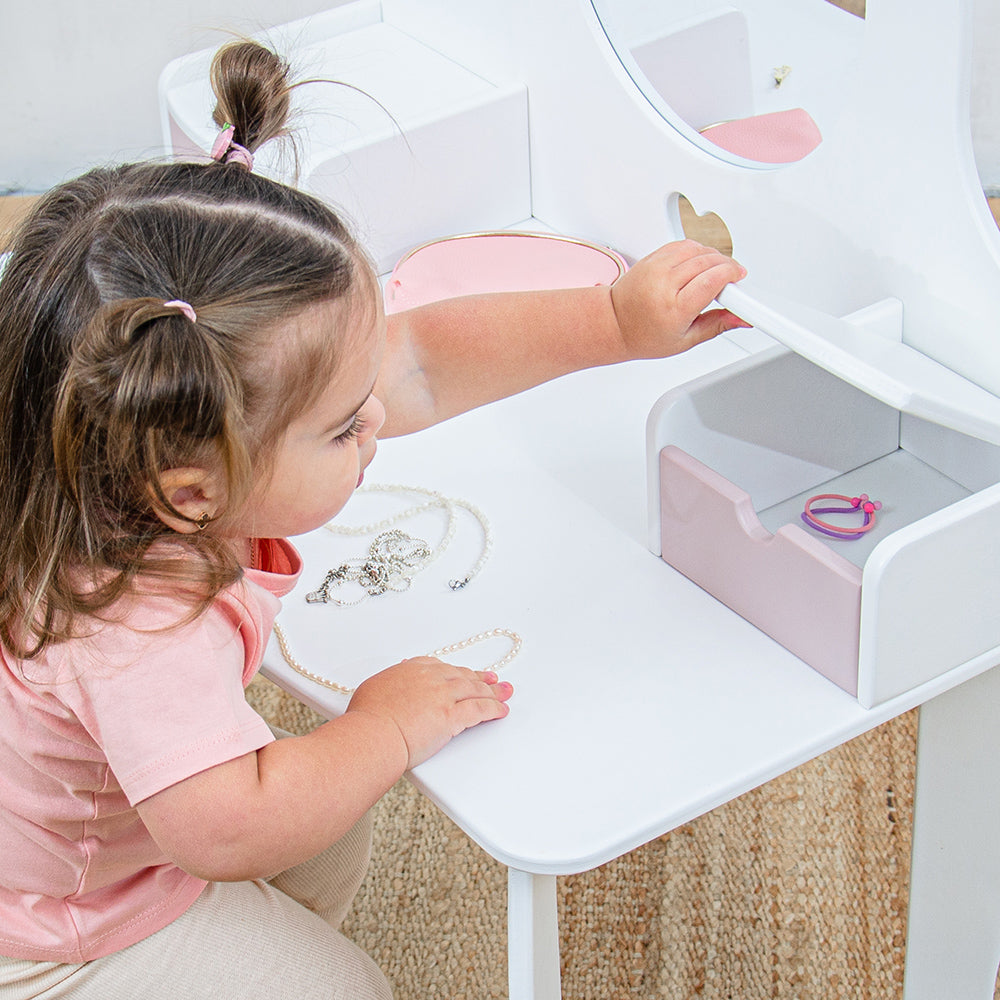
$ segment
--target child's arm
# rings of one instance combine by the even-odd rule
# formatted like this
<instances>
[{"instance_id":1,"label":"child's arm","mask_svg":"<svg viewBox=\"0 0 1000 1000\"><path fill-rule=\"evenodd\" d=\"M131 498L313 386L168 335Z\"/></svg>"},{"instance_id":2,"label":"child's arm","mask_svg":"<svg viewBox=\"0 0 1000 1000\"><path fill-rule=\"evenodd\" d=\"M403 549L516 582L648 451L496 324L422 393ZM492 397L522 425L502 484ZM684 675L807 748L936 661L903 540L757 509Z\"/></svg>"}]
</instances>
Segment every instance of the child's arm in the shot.
<instances>
[{"instance_id":1,"label":"child's arm","mask_svg":"<svg viewBox=\"0 0 1000 1000\"><path fill-rule=\"evenodd\" d=\"M688 240L666 245L639 262L613 285L559 291L473 296L439 302L389 317L386 354L375 391L387 408L387 421L379 436L387 437L414 431L487 402L508 396L568 372L632 359L662 357L681 352L730 328L747 325L724 309L703 312L727 284L745 276L742 266L719 252Z\"/></svg>"},{"instance_id":2,"label":"child's arm","mask_svg":"<svg viewBox=\"0 0 1000 1000\"><path fill-rule=\"evenodd\" d=\"M270 876L317 854L342 836L407 770L424 761L464 729L507 715L512 688L488 672L477 672L423 657L404 661L377 674L358 687L345 714L304 736L278 740L252 753L198 773L137 804L138 812L157 844L172 861L191 874L212 881L233 881Z\"/></svg>"}]
</instances>

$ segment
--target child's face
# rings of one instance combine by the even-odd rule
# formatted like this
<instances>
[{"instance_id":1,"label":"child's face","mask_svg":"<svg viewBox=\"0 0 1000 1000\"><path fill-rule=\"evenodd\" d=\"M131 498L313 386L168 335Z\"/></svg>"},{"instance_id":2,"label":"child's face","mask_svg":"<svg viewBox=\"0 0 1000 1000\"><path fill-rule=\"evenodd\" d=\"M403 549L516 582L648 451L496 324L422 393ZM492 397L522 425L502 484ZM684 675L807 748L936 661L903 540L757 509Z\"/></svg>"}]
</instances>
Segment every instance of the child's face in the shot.
<instances>
[{"instance_id":1,"label":"child's face","mask_svg":"<svg viewBox=\"0 0 1000 1000\"><path fill-rule=\"evenodd\" d=\"M385 318L379 302L377 309L350 307L356 327L334 377L320 393L316 402L290 424L277 446L272 473L265 484L254 491L239 526L242 536L267 538L299 535L323 525L342 509L363 478L364 471L376 453L376 434L385 420L384 406L372 393L385 345ZM309 321L318 323L318 335L328 335L343 318L343 302L317 305Z\"/></svg>"}]
</instances>

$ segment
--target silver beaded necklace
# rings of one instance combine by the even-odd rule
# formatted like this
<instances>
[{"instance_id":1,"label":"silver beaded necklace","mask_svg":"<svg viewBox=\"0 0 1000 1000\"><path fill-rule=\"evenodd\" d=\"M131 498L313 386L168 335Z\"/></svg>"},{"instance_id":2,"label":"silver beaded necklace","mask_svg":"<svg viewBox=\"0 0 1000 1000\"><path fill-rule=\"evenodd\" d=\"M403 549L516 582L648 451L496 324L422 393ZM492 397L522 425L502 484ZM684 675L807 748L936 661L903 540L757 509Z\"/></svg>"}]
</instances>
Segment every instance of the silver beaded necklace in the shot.
<instances>
[{"instance_id":1,"label":"silver beaded necklace","mask_svg":"<svg viewBox=\"0 0 1000 1000\"><path fill-rule=\"evenodd\" d=\"M423 496L425 500L378 521L358 526L346 526L331 522L325 525L326 530L338 535L352 537L376 535L366 555L350 559L328 571L321 585L305 597L309 603L330 603L340 606L356 606L371 596L408 589L415 575L439 558L454 539L457 529L459 508L465 509L476 519L482 531L483 543L480 555L465 577L448 581L452 590L461 590L476 577L490 556L493 543L492 529L487 518L478 507L466 500L449 497L430 489L392 484L363 486L357 492ZM433 509L443 509L447 517L446 529L436 549L393 526ZM357 599L352 600L335 597L330 591L353 581L363 591Z\"/></svg>"}]
</instances>

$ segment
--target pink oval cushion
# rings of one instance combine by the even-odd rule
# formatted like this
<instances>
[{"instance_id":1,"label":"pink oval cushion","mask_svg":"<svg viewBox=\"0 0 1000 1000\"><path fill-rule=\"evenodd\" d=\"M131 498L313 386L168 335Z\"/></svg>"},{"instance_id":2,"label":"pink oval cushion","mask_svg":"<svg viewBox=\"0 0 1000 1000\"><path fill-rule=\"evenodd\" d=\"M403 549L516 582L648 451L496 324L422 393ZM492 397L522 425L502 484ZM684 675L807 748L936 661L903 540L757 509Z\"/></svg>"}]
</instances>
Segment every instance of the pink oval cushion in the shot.
<instances>
[{"instance_id":1,"label":"pink oval cushion","mask_svg":"<svg viewBox=\"0 0 1000 1000\"><path fill-rule=\"evenodd\" d=\"M385 290L387 312L396 312L446 298L488 292L537 290L612 284L627 268L625 260L609 249L569 238L511 231L453 236L420 246L402 258L393 271Z\"/></svg>"},{"instance_id":2,"label":"pink oval cushion","mask_svg":"<svg viewBox=\"0 0 1000 1000\"><path fill-rule=\"evenodd\" d=\"M734 120L710 126L700 133L714 144L745 159L767 163L787 163L801 160L823 141L818 126L804 109L797 108Z\"/></svg>"}]
</instances>

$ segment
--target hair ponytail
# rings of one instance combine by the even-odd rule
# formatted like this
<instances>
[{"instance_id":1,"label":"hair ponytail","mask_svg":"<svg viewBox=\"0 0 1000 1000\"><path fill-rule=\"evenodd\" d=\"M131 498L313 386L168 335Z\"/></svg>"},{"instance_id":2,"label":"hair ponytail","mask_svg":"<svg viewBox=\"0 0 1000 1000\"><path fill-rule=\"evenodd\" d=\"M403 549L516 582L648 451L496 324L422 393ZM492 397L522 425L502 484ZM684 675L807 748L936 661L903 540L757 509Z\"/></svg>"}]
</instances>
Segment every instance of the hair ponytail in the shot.
<instances>
[{"instance_id":1,"label":"hair ponytail","mask_svg":"<svg viewBox=\"0 0 1000 1000\"><path fill-rule=\"evenodd\" d=\"M288 122L291 106L290 95L294 85L290 81L290 65L275 53L256 42L240 40L224 45L214 56L210 71L210 81L218 103L213 112L213 120L222 130L229 126L233 129L232 142L254 154L265 143L275 138L288 135Z\"/></svg>"}]
</instances>

